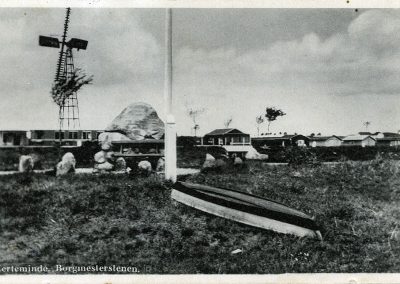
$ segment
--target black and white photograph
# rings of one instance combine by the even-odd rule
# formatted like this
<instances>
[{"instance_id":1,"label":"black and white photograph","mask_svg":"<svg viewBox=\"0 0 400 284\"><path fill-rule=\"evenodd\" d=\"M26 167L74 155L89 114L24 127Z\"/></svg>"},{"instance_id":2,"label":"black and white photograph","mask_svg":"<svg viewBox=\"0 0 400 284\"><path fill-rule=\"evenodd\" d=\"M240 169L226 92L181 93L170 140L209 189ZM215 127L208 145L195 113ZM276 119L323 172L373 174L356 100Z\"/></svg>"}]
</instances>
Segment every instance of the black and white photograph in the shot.
<instances>
[{"instance_id":1,"label":"black and white photograph","mask_svg":"<svg viewBox=\"0 0 400 284\"><path fill-rule=\"evenodd\" d=\"M164 6L152 7L94 7L74 5L0 7L0 279L7 276L126 275L252 275L384 273L394 276L400 272L400 11L395 8L357 7L344 0L341 7L208 7L204 8ZM363 284L375 278L364 277Z\"/></svg>"}]
</instances>

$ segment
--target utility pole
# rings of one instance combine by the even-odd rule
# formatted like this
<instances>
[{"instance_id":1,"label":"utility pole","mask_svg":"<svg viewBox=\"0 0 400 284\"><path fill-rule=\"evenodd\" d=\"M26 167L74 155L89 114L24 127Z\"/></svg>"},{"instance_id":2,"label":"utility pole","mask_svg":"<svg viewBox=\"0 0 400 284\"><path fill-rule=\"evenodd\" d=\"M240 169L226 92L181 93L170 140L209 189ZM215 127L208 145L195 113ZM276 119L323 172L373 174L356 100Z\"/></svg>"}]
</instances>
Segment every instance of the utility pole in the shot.
<instances>
[{"instance_id":1,"label":"utility pole","mask_svg":"<svg viewBox=\"0 0 400 284\"><path fill-rule=\"evenodd\" d=\"M176 128L175 119L173 114L172 93L172 76L173 72L172 63L172 12L171 8L166 8L165 47L166 51L165 56L165 76L164 95L166 116L165 135L165 179L176 183L177 177L177 168L176 163L177 159L176 142Z\"/></svg>"}]
</instances>

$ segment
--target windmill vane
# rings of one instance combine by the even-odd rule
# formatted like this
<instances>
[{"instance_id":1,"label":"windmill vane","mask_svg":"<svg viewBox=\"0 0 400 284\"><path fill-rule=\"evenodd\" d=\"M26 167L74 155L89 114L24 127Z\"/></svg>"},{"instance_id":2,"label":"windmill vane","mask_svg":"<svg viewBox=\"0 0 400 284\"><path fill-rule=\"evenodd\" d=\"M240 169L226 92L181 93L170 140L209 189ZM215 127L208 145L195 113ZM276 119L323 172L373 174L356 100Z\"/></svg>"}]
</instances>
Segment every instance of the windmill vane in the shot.
<instances>
[{"instance_id":1,"label":"windmill vane","mask_svg":"<svg viewBox=\"0 0 400 284\"><path fill-rule=\"evenodd\" d=\"M59 48L59 56L56 67L56 71L53 88L52 89L52 97L54 101L59 107L59 123L60 131L65 127L75 129L80 126L79 117L79 110L77 94L77 90L84 84L89 84L92 79L82 80L82 74L79 74L80 69L75 69L72 50L74 49L81 50L79 49L85 50L89 41L76 38L72 38L68 41L66 41L70 20L71 9L67 7L64 24L63 33L61 37L61 42L57 37L39 36L39 45L48 47ZM75 85L72 88L71 85Z\"/></svg>"}]
</instances>

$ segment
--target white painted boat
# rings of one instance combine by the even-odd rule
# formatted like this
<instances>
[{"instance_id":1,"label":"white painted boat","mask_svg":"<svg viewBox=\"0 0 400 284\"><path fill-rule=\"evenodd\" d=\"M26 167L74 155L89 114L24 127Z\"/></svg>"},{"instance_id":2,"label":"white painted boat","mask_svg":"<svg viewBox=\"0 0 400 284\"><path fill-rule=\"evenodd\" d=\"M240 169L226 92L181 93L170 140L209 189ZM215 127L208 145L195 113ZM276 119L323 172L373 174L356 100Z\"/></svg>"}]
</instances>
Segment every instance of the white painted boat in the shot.
<instances>
[{"instance_id":1,"label":"white painted boat","mask_svg":"<svg viewBox=\"0 0 400 284\"><path fill-rule=\"evenodd\" d=\"M247 193L233 190L183 182L177 182L172 186L171 198L179 202L189 206L208 213L252 226L275 231L280 233L291 234L301 237L310 237L322 239L319 229L315 222L315 220L308 215L304 213L277 202Z\"/></svg>"}]
</instances>

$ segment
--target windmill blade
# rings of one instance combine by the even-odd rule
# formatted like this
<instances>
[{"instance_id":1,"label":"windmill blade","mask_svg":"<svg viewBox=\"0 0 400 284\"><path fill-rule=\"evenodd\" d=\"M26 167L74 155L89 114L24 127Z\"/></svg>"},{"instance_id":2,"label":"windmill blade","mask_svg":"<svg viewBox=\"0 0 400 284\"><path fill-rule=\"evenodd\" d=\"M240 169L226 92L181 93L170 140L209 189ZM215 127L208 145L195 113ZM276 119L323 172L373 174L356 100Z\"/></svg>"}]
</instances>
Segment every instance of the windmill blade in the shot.
<instances>
[{"instance_id":1,"label":"windmill blade","mask_svg":"<svg viewBox=\"0 0 400 284\"><path fill-rule=\"evenodd\" d=\"M61 47L60 46L60 43L58 39L58 38L43 36L39 36L39 45L42 46L57 48Z\"/></svg>"},{"instance_id":2,"label":"windmill blade","mask_svg":"<svg viewBox=\"0 0 400 284\"><path fill-rule=\"evenodd\" d=\"M66 16L64 24L64 30L62 38L60 54L59 52L59 58L57 66L57 70L56 74L55 81L57 81L60 79L60 75L61 69L63 65L63 61L64 55L65 53L64 48L66 44L66 40L68 29L69 20L71 8L67 8L66 12Z\"/></svg>"}]
</instances>

